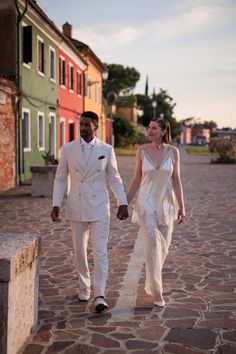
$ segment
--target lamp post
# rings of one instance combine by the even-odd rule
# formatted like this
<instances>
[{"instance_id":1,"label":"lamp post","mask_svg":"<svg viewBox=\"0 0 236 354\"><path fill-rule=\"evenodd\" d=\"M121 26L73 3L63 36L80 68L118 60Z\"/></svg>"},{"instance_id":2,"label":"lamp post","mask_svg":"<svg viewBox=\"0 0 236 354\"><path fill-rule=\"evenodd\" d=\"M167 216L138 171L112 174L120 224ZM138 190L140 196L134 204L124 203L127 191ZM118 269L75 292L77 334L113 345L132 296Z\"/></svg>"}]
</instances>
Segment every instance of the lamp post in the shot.
<instances>
[{"instance_id":1,"label":"lamp post","mask_svg":"<svg viewBox=\"0 0 236 354\"><path fill-rule=\"evenodd\" d=\"M156 118L156 112L157 102L156 101L152 101L153 111L154 118Z\"/></svg>"}]
</instances>

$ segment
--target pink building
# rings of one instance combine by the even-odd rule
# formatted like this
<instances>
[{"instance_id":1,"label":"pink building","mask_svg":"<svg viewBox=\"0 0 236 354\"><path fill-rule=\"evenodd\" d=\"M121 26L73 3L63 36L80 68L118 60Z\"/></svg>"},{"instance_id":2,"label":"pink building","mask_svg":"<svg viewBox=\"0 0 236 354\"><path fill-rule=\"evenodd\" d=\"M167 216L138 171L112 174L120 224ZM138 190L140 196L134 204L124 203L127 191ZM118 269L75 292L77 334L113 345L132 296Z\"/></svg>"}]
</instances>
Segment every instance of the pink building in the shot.
<instances>
[{"instance_id":1,"label":"pink building","mask_svg":"<svg viewBox=\"0 0 236 354\"><path fill-rule=\"evenodd\" d=\"M191 144L192 142L192 128L187 126L183 126L185 125L181 126L180 141L180 143L185 145L186 144Z\"/></svg>"}]
</instances>

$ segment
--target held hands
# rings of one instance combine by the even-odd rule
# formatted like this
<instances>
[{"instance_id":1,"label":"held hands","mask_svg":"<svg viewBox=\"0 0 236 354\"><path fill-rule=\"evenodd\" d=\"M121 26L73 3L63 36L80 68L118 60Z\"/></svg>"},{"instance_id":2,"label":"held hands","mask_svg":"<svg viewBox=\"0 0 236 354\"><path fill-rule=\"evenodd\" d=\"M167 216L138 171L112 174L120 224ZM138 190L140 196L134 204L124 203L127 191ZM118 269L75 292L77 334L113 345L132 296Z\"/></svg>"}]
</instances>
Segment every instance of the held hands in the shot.
<instances>
[{"instance_id":1,"label":"held hands","mask_svg":"<svg viewBox=\"0 0 236 354\"><path fill-rule=\"evenodd\" d=\"M129 217L128 210L128 206L126 205L123 205L119 206L117 214L117 218L121 220L125 220Z\"/></svg>"},{"instance_id":2,"label":"held hands","mask_svg":"<svg viewBox=\"0 0 236 354\"><path fill-rule=\"evenodd\" d=\"M54 206L52 210L51 215L52 221L57 222L61 221L60 220L59 216L60 208L58 206Z\"/></svg>"},{"instance_id":3,"label":"held hands","mask_svg":"<svg viewBox=\"0 0 236 354\"><path fill-rule=\"evenodd\" d=\"M178 224L179 224L183 222L184 222L186 215L185 214L185 210L181 208L180 208L178 212Z\"/></svg>"}]
</instances>

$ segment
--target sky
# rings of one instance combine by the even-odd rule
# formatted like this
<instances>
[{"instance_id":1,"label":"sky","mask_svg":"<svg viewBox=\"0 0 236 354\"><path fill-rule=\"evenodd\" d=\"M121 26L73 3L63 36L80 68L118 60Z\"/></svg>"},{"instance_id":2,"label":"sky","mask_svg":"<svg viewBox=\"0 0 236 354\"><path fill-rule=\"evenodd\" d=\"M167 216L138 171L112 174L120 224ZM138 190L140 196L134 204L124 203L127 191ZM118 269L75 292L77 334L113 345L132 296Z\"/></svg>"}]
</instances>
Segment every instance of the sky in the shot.
<instances>
[{"instance_id":1,"label":"sky","mask_svg":"<svg viewBox=\"0 0 236 354\"><path fill-rule=\"evenodd\" d=\"M156 94L162 89L166 90L176 104L174 115L178 121L192 116L201 121L215 121L219 128L226 127L236 128L236 0L121 0L117 1L99 0L82 1L78 0L37 0L38 4L60 30L65 22L69 22L73 29L73 37L89 45L102 62L110 64L114 63L135 68L140 74L140 79L135 88L135 93L144 94L147 75L150 96L155 89Z\"/></svg>"}]
</instances>

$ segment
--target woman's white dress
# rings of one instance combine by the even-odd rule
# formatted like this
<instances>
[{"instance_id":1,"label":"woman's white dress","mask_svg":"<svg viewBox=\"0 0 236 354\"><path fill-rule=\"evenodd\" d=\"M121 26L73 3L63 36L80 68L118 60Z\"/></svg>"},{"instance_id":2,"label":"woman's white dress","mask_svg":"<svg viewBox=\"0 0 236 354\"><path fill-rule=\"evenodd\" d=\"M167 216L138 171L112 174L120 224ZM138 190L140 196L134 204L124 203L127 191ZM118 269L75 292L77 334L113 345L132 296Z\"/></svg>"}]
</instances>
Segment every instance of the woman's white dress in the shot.
<instances>
[{"instance_id":1,"label":"woman's white dress","mask_svg":"<svg viewBox=\"0 0 236 354\"><path fill-rule=\"evenodd\" d=\"M177 218L177 207L172 183L173 163L172 149L169 145L165 159L157 169L143 148L141 149L142 163L142 178L136 201L134 205L134 209L132 217L132 222L137 222L140 226L140 231L145 240L146 250L146 274L145 289L148 295L154 295L162 293L162 268L170 246L173 229L173 223Z\"/></svg>"}]
</instances>

